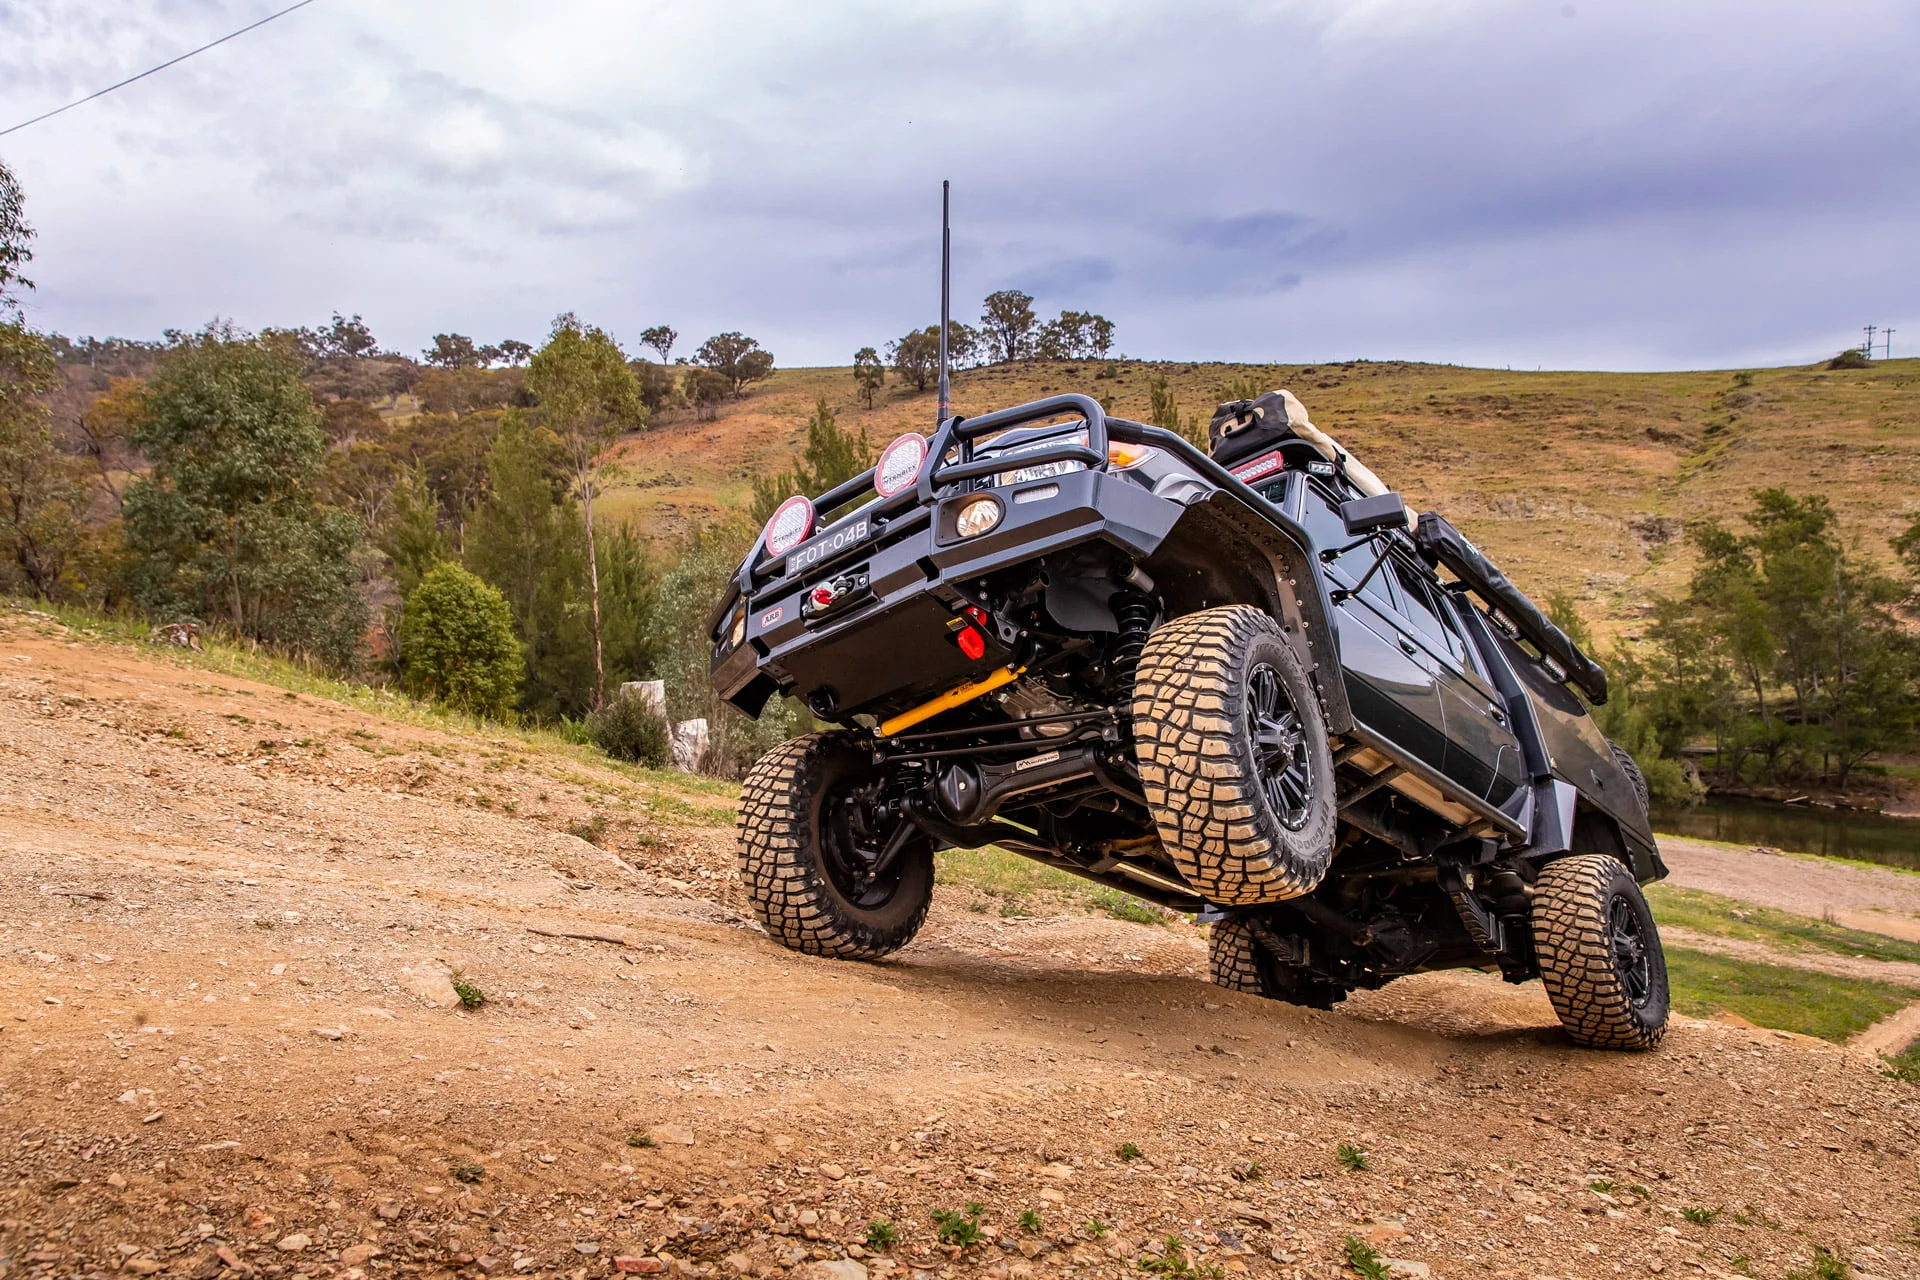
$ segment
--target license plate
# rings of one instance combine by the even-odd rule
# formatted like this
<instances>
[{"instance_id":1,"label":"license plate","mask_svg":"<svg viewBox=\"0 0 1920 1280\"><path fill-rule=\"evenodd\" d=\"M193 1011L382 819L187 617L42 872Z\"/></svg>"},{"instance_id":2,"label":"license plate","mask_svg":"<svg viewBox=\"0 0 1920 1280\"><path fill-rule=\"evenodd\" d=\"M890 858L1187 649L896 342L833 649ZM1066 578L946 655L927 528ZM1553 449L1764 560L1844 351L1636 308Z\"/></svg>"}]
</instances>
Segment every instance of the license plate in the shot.
<instances>
[{"instance_id":1,"label":"license plate","mask_svg":"<svg viewBox=\"0 0 1920 1280\"><path fill-rule=\"evenodd\" d=\"M861 516L848 524L832 529L801 545L787 555L783 576L791 576L866 541L872 535L869 517Z\"/></svg>"}]
</instances>

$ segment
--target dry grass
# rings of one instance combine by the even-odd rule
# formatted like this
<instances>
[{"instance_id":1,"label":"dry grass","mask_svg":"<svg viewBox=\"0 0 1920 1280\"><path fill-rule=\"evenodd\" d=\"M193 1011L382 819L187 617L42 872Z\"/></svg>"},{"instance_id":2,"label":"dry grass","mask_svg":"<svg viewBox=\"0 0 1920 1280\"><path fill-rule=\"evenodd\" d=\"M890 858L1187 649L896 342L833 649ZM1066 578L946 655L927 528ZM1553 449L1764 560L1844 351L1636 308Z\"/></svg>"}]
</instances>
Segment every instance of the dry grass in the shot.
<instances>
[{"instance_id":1,"label":"dry grass","mask_svg":"<svg viewBox=\"0 0 1920 1280\"><path fill-rule=\"evenodd\" d=\"M1146 417L1150 378L1167 376L1183 413L1207 415L1224 385L1246 379L1294 389L1315 417L1422 509L1441 509L1538 597L1566 590L1610 633L1642 617L1648 593L1683 581L1689 562L1680 532L1690 520L1742 510L1752 489L1771 484L1826 493L1872 553L1886 555L1886 541L1920 513L1920 360L1897 360L1852 373L1802 367L1752 371L1749 386L1732 371L1653 374L1558 372L1524 373L1391 362L1305 366L1115 363L1105 379L1098 362L1020 365L962 372L955 379L956 407L975 413L1057 392L1089 392L1122 416ZM824 395L877 446L901 431L929 429L935 400L890 384L873 411L859 406L849 368L785 370L707 423L679 414L619 447L627 475L606 505L617 516L636 517L656 539L671 540L695 524L744 508L752 476L788 465L816 396Z\"/></svg>"}]
</instances>

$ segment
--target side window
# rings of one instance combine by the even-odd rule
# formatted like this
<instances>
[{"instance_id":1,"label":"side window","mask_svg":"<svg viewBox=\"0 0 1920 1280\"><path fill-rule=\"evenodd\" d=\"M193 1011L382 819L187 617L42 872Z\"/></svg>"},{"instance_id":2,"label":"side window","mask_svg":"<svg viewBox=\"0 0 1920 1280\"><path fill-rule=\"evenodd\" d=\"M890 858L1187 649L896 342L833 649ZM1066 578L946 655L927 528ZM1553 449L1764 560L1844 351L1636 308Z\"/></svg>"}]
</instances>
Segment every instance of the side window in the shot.
<instances>
[{"instance_id":1,"label":"side window","mask_svg":"<svg viewBox=\"0 0 1920 1280\"><path fill-rule=\"evenodd\" d=\"M1318 484L1306 483L1300 518L1318 550L1341 547L1353 541L1347 534L1337 508L1337 501ZM1366 575L1379 552L1380 544L1377 538L1347 552L1333 564L1336 581L1350 588ZM1383 567L1369 579L1361 595L1377 608L1392 614L1398 608L1388 585L1389 567Z\"/></svg>"},{"instance_id":2,"label":"side window","mask_svg":"<svg viewBox=\"0 0 1920 1280\"><path fill-rule=\"evenodd\" d=\"M1420 571L1396 557L1392 567L1397 577L1403 614L1416 631L1438 652L1448 654L1457 665L1465 661L1464 645L1444 602L1436 600L1431 584Z\"/></svg>"},{"instance_id":3,"label":"side window","mask_svg":"<svg viewBox=\"0 0 1920 1280\"><path fill-rule=\"evenodd\" d=\"M1462 612L1471 606L1463 599L1444 589L1433 592L1437 604L1440 618L1449 628L1459 646L1463 664L1468 670L1485 677L1485 672L1472 642L1468 639L1465 625L1461 622Z\"/></svg>"}]
</instances>

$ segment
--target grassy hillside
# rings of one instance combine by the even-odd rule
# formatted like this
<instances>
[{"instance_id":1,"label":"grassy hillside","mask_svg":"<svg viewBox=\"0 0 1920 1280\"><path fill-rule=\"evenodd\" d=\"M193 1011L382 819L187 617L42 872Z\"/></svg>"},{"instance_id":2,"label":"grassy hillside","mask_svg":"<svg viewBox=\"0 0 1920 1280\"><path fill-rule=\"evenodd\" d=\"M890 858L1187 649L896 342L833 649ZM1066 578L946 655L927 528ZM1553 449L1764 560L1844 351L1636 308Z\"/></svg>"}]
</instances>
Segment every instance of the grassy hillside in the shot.
<instances>
[{"instance_id":1,"label":"grassy hillside","mask_svg":"<svg viewBox=\"0 0 1920 1280\"><path fill-rule=\"evenodd\" d=\"M1056 392L1086 391L1124 417L1147 418L1149 381L1165 374L1184 414L1209 415L1223 384L1247 377L1295 391L1315 419L1422 509L1440 509L1538 597L1565 589L1609 632L1631 626L1652 590L1669 590L1685 576L1688 557L1681 534L1687 522L1744 509L1749 491L1768 484L1828 495L1852 532L1876 555L1920 513L1920 360L1894 360L1858 372L1808 368L1651 374L1501 371L1391 362L1300 366L1118 363L1032 364L967 371L955 376L955 407L974 414ZM870 412L859 402L850 368L784 370L706 423L680 413L619 447L626 474L607 506L664 539L748 501L750 477L788 465L816 396L827 395L847 425L865 429L876 448L901 430L931 427L935 399L891 384Z\"/></svg>"}]
</instances>

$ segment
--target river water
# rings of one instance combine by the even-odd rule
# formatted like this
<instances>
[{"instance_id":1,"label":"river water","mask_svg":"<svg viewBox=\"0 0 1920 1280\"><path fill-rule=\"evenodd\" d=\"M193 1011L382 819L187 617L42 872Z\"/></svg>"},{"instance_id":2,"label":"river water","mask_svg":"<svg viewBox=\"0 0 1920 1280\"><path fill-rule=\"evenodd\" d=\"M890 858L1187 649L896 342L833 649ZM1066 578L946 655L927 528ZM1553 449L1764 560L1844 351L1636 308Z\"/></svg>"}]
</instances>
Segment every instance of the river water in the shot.
<instances>
[{"instance_id":1,"label":"river water","mask_svg":"<svg viewBox=\"0 0 1920 1280\"><path fill-rule=\"evenodd\" d=\"M1767 846L1783 850L1849 858L1920 871L1920 819L1899 819L1863 812L1733 798L1711 797L1692 807L1654 805L1652 817L1656 832L1741 844Z\"/></svg>"}]
</instances>

